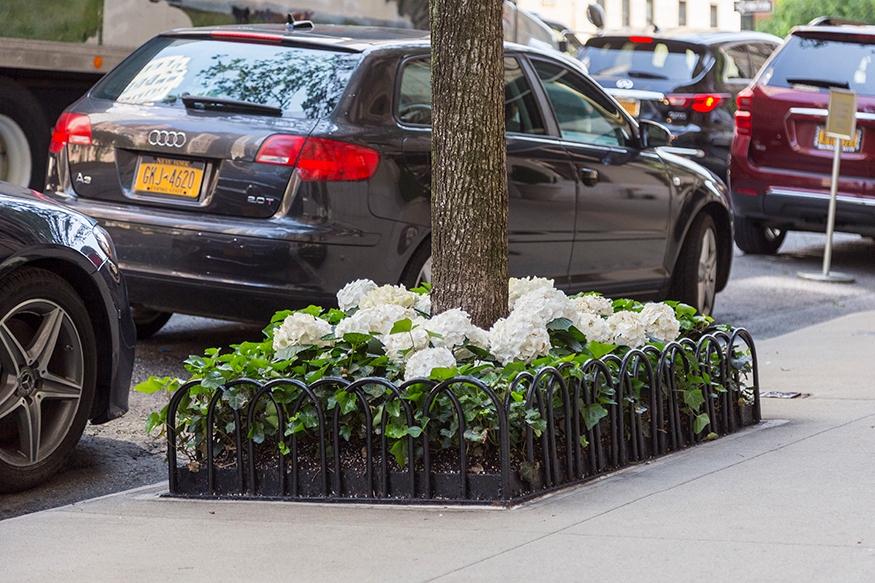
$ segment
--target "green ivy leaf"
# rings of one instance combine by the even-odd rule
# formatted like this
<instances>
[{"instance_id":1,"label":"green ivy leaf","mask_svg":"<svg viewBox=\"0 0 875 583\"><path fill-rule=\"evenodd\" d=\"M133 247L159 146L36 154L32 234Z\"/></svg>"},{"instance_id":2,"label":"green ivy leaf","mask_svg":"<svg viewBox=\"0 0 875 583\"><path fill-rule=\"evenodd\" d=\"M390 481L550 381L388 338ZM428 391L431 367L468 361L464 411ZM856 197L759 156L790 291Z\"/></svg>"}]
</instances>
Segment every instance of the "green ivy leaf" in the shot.
<instances>
[{"instance_id":1,"label":"green ivy leaf","mask_svg":"<svg viewBox=\"0 0 875 583\"><path fill-rule=\"evenodd\" d=\"M582 411L587 431L591 429L598 424L600 420L604 418L608 415L608 411L599 403L595 403L584 407Z\"/></svg>"},{"instance_id":2,"label":"green ivy leaf","mask_svg":"<svg viewBox=\"0 0 875 583\"><path fill-rule=\"evenodd\" d=\"M396 322L395 322L389 334L395 334L399 333L410 332L413 328L413 323L409 318L405 318Z\"/></svg>"},{"instance_id":3,"label":"green ivy leaf","mask_svg":"<svg viewBox=\"0 0 875 583\"><path fill-rule=\"evenodd\" d=\"M200 384L204 387L208 389L215 389L221 386L225 383L225 377L219 371L213 370L207 373L205 377L201 380Z\"/></svg>"},{"instance_id":4,"label":"green ivy leaf","mask_svg":"<svg viewBox=\"0 0 875 583\"><path fill-rule=\"evenodd\" d=\"M589 341L586 346L593 358L599 359L611 353L617 349L617 345L601 343L596 341Z\"/></svg>"},{"instance_id":5,"label":"green ivy leaf","mask_svg":"<svg viewBox=\"0 0 875 583\"><path fill-rule=\"evenodd\" d=\"M435 380L442 381L450 379L458 375L458 369L455 367L437 367L433 368L430 374L430 378Z\"/></svg>"},{"instance_id":6,"label":"green ivy leaf","mask_svg":"<svg viewBox=\"0 0 875 583\"><path fill-rule=\"evenodd\" d=\"M709 423L710 421L709 417L707 413L702 413L695 418L694 423L693 429L696 434L701 433Z\"/></svg>"},{"instance_id":7,"label":"green ivy leaf","mask_svg":"<svg viewBox=\"0 0 875 583\"><path fill-rule=\"evenodd\" d=\"M700 389L690 389L685 391L683 395L684 401L693 411L698 411L705 400Z\"/></svg>"},{"instance_id":8,"label":"green ivy leaf","mask_svg":"<svg viewBox=\"0 0 875 583\"><path fill-rule=\"evenodd\" d=\"M357 333L350 332L343 335L343 340L355 346L365 344L373 337L369 334L365 334Z\"/></svg>"}]
</instances>

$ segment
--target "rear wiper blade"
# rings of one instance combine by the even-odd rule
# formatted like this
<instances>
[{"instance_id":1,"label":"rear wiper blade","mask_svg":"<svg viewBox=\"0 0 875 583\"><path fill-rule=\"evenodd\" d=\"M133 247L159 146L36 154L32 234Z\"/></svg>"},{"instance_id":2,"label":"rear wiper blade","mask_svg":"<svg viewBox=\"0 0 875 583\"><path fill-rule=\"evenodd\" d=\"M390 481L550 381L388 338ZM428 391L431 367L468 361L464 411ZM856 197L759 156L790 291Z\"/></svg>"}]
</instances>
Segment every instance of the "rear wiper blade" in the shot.
<instances>
[{"instance_id":1,"label":"rear wiper blade","mask_svg":"<svg viewBox=\"0 0 875 583\"><path fill-rule=\"evenodd\" d=\"M786 82L792 85L805 85L824 88L832 88L830 87L849 89L849 85L848 81L842 82L817 79L793 78L787 78Z\"/></svg>"},{"instance_id":2,"label":"rear wiper blade","mask_svg":"<svg viewBox=\"0 0 875 583\"><path fill-rule=\"evenodd\" d=\"M662 74L640 71L631 70L625 74L629 77L637 78L654 79L658 79L667 80L668 76Z\"/></svg>"},{"instance_id":3,"label":"rear wiper blade","mask_svg":"<svg viewBox=\"0 0 875 583\"><path fill-rule=\"evenodd\" d=\"M255 113L265 115L278 117L282 116L282 109L277 107L232 99L228 98L207 96L193 96L187 93L183 93L180 98L187 109L247 113Z\"/></svg>"}]
</instances>

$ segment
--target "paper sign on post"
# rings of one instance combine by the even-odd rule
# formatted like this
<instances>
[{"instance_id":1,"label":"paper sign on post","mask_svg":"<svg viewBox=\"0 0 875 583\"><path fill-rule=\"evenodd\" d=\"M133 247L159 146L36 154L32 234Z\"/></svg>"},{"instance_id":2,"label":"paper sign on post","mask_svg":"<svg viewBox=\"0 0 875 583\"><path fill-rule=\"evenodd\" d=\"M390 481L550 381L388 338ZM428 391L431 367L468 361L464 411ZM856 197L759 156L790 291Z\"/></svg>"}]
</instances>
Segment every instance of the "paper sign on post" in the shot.
<instances>
[{"instance_id":1,"label":"paper sign on post","mask_svg":"<svg viewBox=\"0 0 875 583\"><path fill-rule=\"evenodd\" d=\"M826 126L826 134L830 137L849 140L855 137L856 125L857 93L852 91L842 89L830 88L828 110Z\"/></svg>"}]
</instances>

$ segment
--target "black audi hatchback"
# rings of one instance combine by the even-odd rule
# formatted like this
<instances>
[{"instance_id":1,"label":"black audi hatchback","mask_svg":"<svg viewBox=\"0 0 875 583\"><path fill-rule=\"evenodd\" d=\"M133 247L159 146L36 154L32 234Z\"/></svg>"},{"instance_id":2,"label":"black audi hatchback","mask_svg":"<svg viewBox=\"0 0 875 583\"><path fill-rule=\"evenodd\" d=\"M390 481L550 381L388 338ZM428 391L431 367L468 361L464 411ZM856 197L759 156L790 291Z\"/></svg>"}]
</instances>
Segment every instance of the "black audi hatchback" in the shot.
<instances>
[{"instance_id":1,"label":"black audi hatchback","mask_svg":"<svg viewBox=\"0 0 875 583\"><path fill-rule=\"evenodd\" d=\"M113 236L128 283L140 335L154 333L173 312L264 322L278 309L334 304L336 291L355 278L412 285L430 274L430 40L419 31L330 26L311 29L267 25L179 30L160 35L136 51L58 119L51 146L47 189L54 197L97 218ZM656 148L669 139L664 127L635 121L587 75L575 59L508 44L505 59L510 275L553 277L557 286L569 291L591 290L640 298L680 298L708 312L728 278L732 245L731 217L725 187L703 168Z\"/></svg>"},{"instance_id":2,"label":"black audi hatchback","mask_svg":"<svg viewBox=\"0 0 875 583\"><path fill-rule=\"evenodd\" d=\"M675 137L671 146L674 152L692 159L709 168L725 180L734 125L735 96L747 86L768 57L782 42L779 37L754 31L657 31L652 34L607 34L588 39L578 55L593 78L606 88L632 116L664 124Z\"/></svg>"}]
</instances>

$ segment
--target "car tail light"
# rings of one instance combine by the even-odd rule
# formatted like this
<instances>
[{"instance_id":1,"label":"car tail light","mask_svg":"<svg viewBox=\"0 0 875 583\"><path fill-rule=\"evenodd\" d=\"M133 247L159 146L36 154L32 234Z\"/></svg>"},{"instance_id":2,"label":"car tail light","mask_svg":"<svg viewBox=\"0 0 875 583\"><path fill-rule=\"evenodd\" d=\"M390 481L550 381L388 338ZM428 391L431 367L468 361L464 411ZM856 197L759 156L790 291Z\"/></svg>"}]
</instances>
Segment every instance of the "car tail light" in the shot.
<instances>
[{"instance_id":1,"label":"car tail light","mask_svg":"<svg viewBox=\"0 0 875 583\"><path fill-rule=\"evenodd\" d=\"M296 166L296 171L303 180L316 181L348 181L369 179L374 173L379 163L379 153L366 147L322 138L306 138L299 136L275 135L267 139L261 147L256 157L256 162L281 165Z\"/></svg>"},{"instance_id":2,"label":"car tail light","mask_svg":"<svg viewBox=\"0 0 875 583\"><path fill-rule=\"evenodd\" d=\"M64 112L58 119L54 128L49 150L52 153L58 154L66 144L85 145L92 145L92 130L90 120L87 115L82 114L68 113Z\"/></svg>"},{"instance_id":3,"label":"car tail light","mask_svg":"<svg viewBox=\"0 0 875 583\"><path fill-rule=\"evenodd\" d=\"M256 158L256 162L270 164L288 166L294 166L297 161L299 155L306 138L302 136L278 135L273 135L266 139L260 148Z\"/></svg>"},{"instance_id":4,"label":"car tail light","mask_svg":"<svg viewBox=\"0 0 875 583\"><path fill-rule=\"evenodd\" d=\"M666 97L670 105L676 108L691 109L694 111L702 113L708 113L712 111L716 108L725 100L727 96L719 94L673 94Z\"/></svg>"},{"instance_id":5,"label":"car tail light","mask_svg":"<svg viewBox=\"0 0 875 583\"><path fill-rule=\"evenodd\" d=\"M735 113L735 125L736 133L740 135L750 135L752 131L752 118L751 113L754 95L752 89L743 89L737 96L736 101L737 109Z\"/></svg>"}]
</instances>

